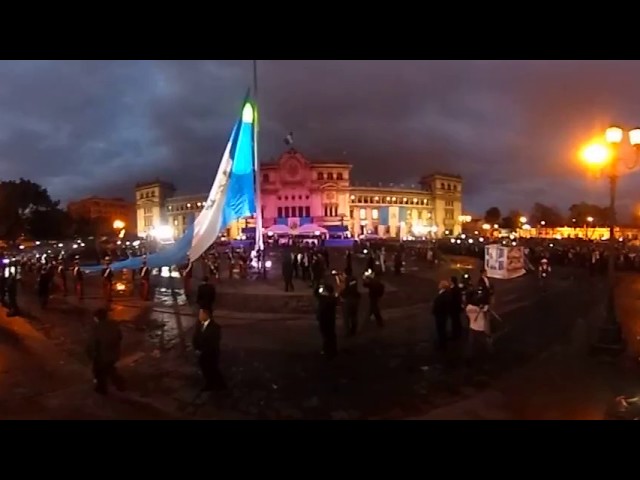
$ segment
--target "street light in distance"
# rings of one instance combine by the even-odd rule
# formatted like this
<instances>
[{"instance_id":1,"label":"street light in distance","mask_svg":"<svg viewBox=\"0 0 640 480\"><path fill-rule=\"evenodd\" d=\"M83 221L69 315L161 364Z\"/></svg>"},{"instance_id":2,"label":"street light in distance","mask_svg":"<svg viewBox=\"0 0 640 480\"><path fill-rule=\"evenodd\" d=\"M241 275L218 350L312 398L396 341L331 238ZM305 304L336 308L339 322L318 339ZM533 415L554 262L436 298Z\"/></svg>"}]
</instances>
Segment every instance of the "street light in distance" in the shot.
<instances>
[{"instance_id":1,"label":"street light in distance","mask_svg":"<svg viewBox=\"0 0 640 480\"><path fill-rule=\"evenodd\" d=\"M624 137L624 130L617 126L612 126L606 129L604 137L607 144L595 143L588 145L582 150L581 155L587 166L604 171L609 180L610 192L610 202L609 209L611 217L609 221L608 262L608 292L606 312L604 322L600 327L597 343L592 347L596 350L612 353L619 353L624 350L625 344L617 317L615 305L615 261L617 254L615 238L616 208L616 201L618 182L620 174L619 169L620 157L619 150ZM629 170L637 168L640 157L640 128L633 128L628 133L629 142L635 150L634 162L626 165ZM589 216L588 221L592 222L593 218Z\"/></svg>"}]
</instances>

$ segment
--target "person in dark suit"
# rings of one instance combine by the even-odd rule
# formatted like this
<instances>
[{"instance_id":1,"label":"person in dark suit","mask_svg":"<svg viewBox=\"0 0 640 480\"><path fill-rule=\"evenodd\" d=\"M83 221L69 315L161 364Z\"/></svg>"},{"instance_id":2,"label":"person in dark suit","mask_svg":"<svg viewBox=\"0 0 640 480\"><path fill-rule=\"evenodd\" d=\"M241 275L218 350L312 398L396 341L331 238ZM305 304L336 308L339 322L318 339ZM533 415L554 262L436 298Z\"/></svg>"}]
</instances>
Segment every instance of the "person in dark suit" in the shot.
<instances>
[{"instance_id":1,"label":"person in dark suit","mask_svg":"<svg viewBox=\"0 0 640 480\"><path fill-rule=\"evenodd\" d=\"M196 325L193 338L193 345L198 355L198 364L204 379L205 383L202 391L218 391L226 389L226 383L222 374L219 368L220 346L221 338L221 327L214 321L210 312L205 310L200 310L199 315L199 320Z\"/></svg>"},{"instance_id":2,"label":"person in dark suit","mask_svg":"<svg viewBox=\"0 0 640 480\"><path fill-rule=\"evenodd\" d=\"M463 296L461 287L458 281L457 277L453 276L451 279L449 313L449 317L451 324L451 337L453 341L460 339L462 332L461 315L463 308Z\"/></svg>"},{"instance_id":3,"label":"person in dark suit","mask_svg":"<svg viewBox=\"0 0 640 480\"><path fill-rule=\"evenodd\" d=\"M210 277L204 276L200 285L198 286L196 298L196 302L200 310L204 310L207 312L212 313L216 297L216 290L214 285L208 282Z\"/></svg>"},{"instance_id":4,"label":"person in dark suit","mask_svg":"<svg viewBox=\"0 0 640 480\"><path fill-rule=\"evenodd\" d=\"M432 305L432 313L435 319L437 339L437 346L440 350L446 348L447 332L447 321L450 311L450 283L444 280L439 282L438 293Z\"/></svg>"},{"instance_id":5,"label":"person in dark suit","mask_svg":"<svg viewBox=\"0 0 640 480\"><path fill-rule=\"evenodd\" d=\"M117 371L116 364L120 358L122 338L122 334L118 324L108 319L108 313L106 309L100 308L94 312L94 321L87 346L87 354L92 363L92 368L95 384L95 392L105 396L108 392L108 383L110 382L120 391L124 391L124 381Z\"/></svg>"}]
</instances>

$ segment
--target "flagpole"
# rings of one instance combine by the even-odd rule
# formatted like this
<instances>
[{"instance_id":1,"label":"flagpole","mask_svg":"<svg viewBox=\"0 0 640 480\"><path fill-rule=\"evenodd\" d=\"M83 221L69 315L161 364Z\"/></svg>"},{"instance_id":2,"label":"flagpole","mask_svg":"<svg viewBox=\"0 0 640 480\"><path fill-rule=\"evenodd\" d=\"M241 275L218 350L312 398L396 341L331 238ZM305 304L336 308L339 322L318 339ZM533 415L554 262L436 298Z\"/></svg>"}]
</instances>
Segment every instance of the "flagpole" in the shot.
<instances>
[{"instance_id":1,"label":"flagpole","mask_svg":"<svg viewBox=\"0 0 640 480\"><path fill-rule=\"evenodd\" d=\"M260 167L258 153L259 114L258 103L258 71L257 60L253 60L253 93L254 115L254 160L255 182L256 195L255 199L256 207L256 243L255 247L257 251L262 251L263 259L262 257L263 273L265 273L265 264L266 258L264 258L263 219L262 212L261 189L261 184Z\"/></svg>"}]
</instances>

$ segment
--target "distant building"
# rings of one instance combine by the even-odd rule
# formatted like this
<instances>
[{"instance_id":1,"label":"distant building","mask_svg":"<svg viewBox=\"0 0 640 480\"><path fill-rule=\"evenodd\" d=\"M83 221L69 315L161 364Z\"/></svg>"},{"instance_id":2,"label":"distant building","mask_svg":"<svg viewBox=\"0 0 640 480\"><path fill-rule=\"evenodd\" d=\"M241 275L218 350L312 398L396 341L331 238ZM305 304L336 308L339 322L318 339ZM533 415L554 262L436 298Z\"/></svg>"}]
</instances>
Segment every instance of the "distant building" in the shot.
<instances>
[{"instance_id":1,"label":"distant building","mask_svg":"<svg viewBox=\"0 0 640 480\"><path fill-rule=\"evenodd\" d=\"M138 236L143 237L149 236L155 226L167 224L168 220L166 210L166 204L167 200L175 195L176 188L173 184L158 180L151 182L136 184L136 219Z\"/></svg>"},{"instance_id":2,"label":"distant building","mask_svg":"<svg viewBox=\"0 0 640 480\"><path fill-rule=\"evenodd\" d=\"M410 235L441 235L445 233L456 234L461 232L462 196L462 180L461 176L438 173L423 176L414 188L395 185L359 186L351 182L352 165L338 161L311 161L294 149L290 149L276 161L260 164L260 183L264 228L277 224L283 224L295 229L305 224L314 223L336 233L348 230L354 235L374 234L386 237L402 237ZM142 236L148 235L154 226L168 224L174 228L176 237L180 237L206 202L207 194L174 197L175 188L166 182L157 181L136 186L136 202L138 213L138 233ZM228 233L232 238L255 227L255 219L248 218L231 225Z\"/></svg>"},{"instance_id":3,"label":"distant building","mask_svg":"<svg viewBox=\"0 0 640 480\"><path fill-rule=\"evenodd\" d=\"M122 220L125 224L135 228L136 223L135 210L134 204L121 198L105 198L93 196L83 199L70 202L67 207L67 210L71 216L76 219L82 218L95 219L108 219L111 224L116 220Z\"/></svg>"}]
</instances>

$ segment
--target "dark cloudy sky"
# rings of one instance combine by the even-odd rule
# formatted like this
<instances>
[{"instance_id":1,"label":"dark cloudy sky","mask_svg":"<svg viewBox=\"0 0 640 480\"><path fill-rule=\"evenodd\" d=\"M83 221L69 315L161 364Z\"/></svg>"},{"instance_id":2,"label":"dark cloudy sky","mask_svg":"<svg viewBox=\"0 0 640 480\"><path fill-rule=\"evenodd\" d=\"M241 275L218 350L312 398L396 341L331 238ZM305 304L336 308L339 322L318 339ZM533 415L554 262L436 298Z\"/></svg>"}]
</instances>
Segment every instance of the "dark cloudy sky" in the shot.
<instances>
[{"instance_id":1,"label":"dark cloudy sky","mask_svg":"<svg viewBox=\"0 0 640 480\"><path fill-rule=\"evenodd\" d=\"M611 121L632 127L640 122L640 61L259 61L263 160L282 152L282 139L289 130L294 131L297 149L314 158L348 160L354 164L354 177L362 181L412 183L422 174L438 169L462 174L467 184L465 206L472 213L480 213L490 206L527 209L536 200L567 207L573 201L607 202L604 181L589 179L576 160L577 146ZM24 176L46 185L54 197L66 200L91 194L131 195L134 182L157 177L173 180L184 194L207 191L244 93L251 80L251 61L4 61L0 63L0 179ZM627 213L639 199L636 175L625 176L621 188L622 213Z\"/></svg>"}]
</instances>

